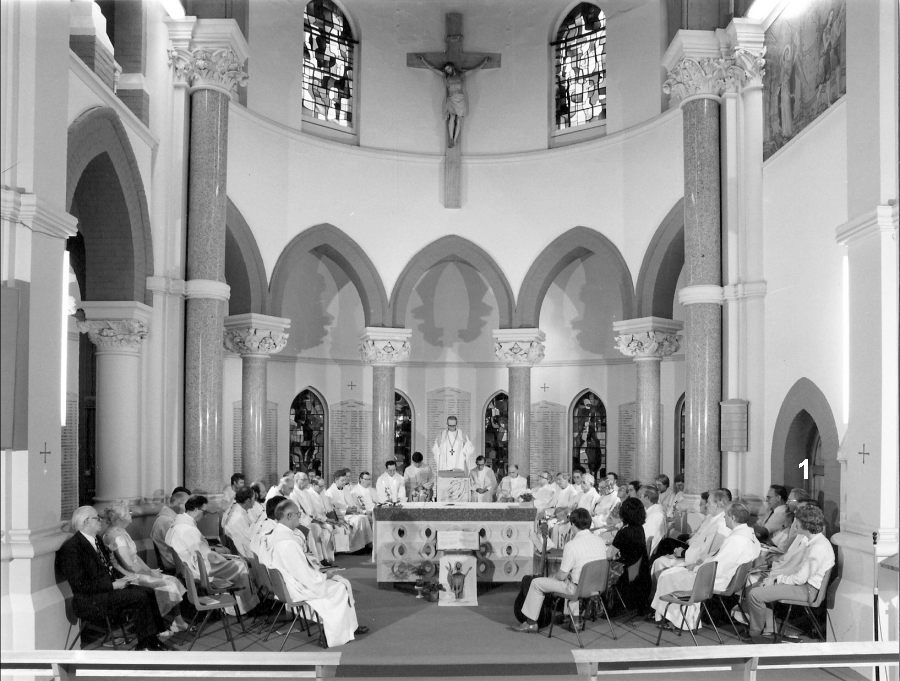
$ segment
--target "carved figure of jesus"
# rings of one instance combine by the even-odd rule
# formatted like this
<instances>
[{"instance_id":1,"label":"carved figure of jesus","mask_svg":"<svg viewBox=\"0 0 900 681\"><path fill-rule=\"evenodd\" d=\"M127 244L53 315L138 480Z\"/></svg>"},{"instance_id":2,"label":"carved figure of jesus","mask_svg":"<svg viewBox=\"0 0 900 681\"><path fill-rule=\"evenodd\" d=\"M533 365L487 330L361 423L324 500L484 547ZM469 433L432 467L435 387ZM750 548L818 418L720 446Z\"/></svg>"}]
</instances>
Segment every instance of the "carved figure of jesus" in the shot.
<instances>
[{"instance_id":1,"label":"carved figure of jesus","mask_svg":"<svg viewBox=\"0 0 900 681\"><path fill-rule=\"evenodd\" d=\"M467 97L464 90L464 75L480 70L490 61L490 57L486 57L475 67L468 69L460 69L451 61L438 68L428 62L423 55L419 54L416 58L427 68L445 79L446 91L446 97L444 107L444 113L446 117L449 142L448 147L453 148L458 140L462 124L462 120L468 113Z\"/></svg>"}]
</instances>

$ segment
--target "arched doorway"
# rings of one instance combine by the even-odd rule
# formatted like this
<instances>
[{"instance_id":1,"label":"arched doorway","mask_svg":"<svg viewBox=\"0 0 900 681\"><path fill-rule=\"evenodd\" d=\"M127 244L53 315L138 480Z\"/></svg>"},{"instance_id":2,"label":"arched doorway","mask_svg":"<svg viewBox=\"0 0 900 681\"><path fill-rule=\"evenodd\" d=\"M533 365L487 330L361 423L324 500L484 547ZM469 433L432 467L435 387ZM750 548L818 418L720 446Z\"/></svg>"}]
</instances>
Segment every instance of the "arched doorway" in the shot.
<instances>
[{"instance_id":1,"label":"arched doorway","mask_svg":"<svg viewBox=\"0 0 900 681\"><path fill-rule=\"evenodd\" d=\"M500 391L492 395L488 401L484 411L484 445L483 454L486 459L486 464L492 468L499 478L507 474L509 460L508 453L509 436L508 431L508 418L509 398L506 392Z\"/></svg>"},{"instance_id":2,"label":"arched doorway","mask_svg":"<svg viewBox=\"0 0 900 681\"><path fill-rule=\"evenodd\" d=\"M572 434L571 467L581 466L596 477L599 471L607 468L607 415L605 405L597 395L588 389L577 396L573 403L571 414Z\"/></svg>"},{"instance_id":3,"label":"arched doorway","mask_svg":"<svg viewBox=\"0 0 900 681\"><path fill-rule=\"evenodd\" d=\"M411 458L414 448L414 416L415 412L408 396L399 391L395 391L395 439L394 454L397 461L402 463L404 469L411 464Z\"/></svg>"},{"instance_id":4,"label":"arched doorway","mask_svg":"<svg viewBox=\"0 0 900 681\"><path fill-rule=\"evenodd\" d=\"M320 393L312 388L306 388L297 395L291 404L289 425L290 429L290 447L289 460L291 470L307 472L311 471L320 476L324 471L329 470L325 445L327 438L327 413L325 402Z\"/></svg>"}]
</instances>

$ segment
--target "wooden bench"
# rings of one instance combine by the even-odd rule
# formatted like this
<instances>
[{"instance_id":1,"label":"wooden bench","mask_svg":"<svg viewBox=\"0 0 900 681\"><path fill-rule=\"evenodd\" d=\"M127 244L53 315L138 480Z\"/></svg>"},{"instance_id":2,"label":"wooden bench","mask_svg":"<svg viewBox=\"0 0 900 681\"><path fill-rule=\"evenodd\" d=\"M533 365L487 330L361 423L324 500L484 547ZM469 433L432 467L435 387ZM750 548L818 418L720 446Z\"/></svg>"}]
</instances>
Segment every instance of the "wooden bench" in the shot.
<instances>
[{"instance_id":1,"label":"wooden bench","mask_svg":"<svg viewBox=\"0 0 900 681\"><path fill-rule=\"evenodd\" d=\"M286 653L258 652L227 653L215 652L168 652L72 650L39 650L24 652L1 652L0 667L3 676L26 674L55 677L62 681L75 681L76 674L116 677L160 677L183 678L199 677L248 678L310 678L321 679L334 676L341 657L341 652L292 652Z\"/></svg>"},{"instance_id":2,"label":"wooden bench","mask_svg":"<svg viewBox=\"0 0 900 681\"><path fill-rule=\"evenodd\" d=\"M579 670L579 675L587 673L589 681L596 681L600 676L625 672L632 673L693 672L730 670L742 673L744 681L755 681L758 670L800 668L851 667L898 665L897 641L880 642L855 642L743 645L661 648L615 649L576 649L571 651Z\"/></svg>"}]
</instances>

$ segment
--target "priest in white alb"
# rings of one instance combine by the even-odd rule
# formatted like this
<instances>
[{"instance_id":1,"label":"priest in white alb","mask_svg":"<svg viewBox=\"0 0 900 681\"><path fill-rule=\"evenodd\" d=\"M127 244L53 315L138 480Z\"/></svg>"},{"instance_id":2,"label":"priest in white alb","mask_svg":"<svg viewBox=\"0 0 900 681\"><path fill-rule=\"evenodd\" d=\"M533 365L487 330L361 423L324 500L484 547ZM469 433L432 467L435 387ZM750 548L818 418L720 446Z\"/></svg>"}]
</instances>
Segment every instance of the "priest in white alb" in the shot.
<instances>
[{"instance_id":1,"label":"priest in white alb","mask_svg":"<svg viewBox=\"0 0 900 681\"><path fill-rule=\"evenodd\" d=\"M301 524L309 529L308 541L316 543L316 553L327 567L334 559L333 524L328 520L324 503L318 494L311 489L308 475L303 472L297 472L294 477L295 486L289 497L302 510Z\"/></svg>"},{"instance_id":2,"label":"priest in white alb","mask_svg":"<svg viewBox=\"0 0 900 681\"><path fill-rule=\"evenodd\" d=\"M365 515L361 514L356 501L352 496L349 484L349 469L342 469L334 473L334 480L331 486L326 490L325 495L330 499L336 515L340 522L347 525L349 530L349 549L351 553L360 550L373 541L373 536L371 523Z\"/></svg>"},{"instance_id":3,"label":"priest in white alb","mask_svg":"<svg viewBox=\"0 0 900 681\"><path fill-rule=\"evenodd\" d=\"M470 483L470 501L484 503L489 503L493 501L493 496L497 486L497 482L493 470L485 465L485 457L480 455L475 459L476 467L469 473Z\"/></svg>"},{"instance_id":4,"label":"priest in white alb","mask_svg":"<svg viewBox=\"0 0 900 681\"><path fill-rule=\"evenodd\" d=\"M519 475L519 467L515 464L510 464L507 476L503 478L500 484L497 497L497 502L516 502L520 501L527 488L527 479Z\"/></svg>"},{"instance_id":5,"label":"priest in white alb","mask_svg":"<svg viewBox=\"0 0 900 681\"><path fill-rule=\"evenodd\" d=\"M405 482L403 477L397 471L395 460L388 460L385 465L385 472L377 479L375 490L376 501L381 504L392 503L402 503L407 501Z\"/></svg>"},{"instance_id":6,"label":"priest in white alb","mask_svg":"<svg viewBox=\"0 0 900 681\"><path fill-rule=\"evenodd\" d=\"M474 456L475 450L474 445L467 435L458 426L458 421L455 416L447 417L447 428L438 435L433 446L432 451L439 471L459 470L466 473L474 467Z\"/></svg>"}]
</instances>

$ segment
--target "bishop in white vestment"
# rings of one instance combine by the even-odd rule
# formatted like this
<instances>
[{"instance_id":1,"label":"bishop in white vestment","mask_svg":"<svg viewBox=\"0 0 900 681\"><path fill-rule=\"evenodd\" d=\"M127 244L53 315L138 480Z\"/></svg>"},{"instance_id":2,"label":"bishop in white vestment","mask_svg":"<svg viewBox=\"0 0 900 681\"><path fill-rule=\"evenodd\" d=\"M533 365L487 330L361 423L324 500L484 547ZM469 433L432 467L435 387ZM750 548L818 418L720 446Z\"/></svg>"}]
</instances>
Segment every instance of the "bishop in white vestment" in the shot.
<instances>
[{"instance_id":1,"label":"bishop in white vestment","mask_svg":"<svg viewBox=\"0 0 900 681\"><path fill-rule=\"evenodd\" d=\"M457 418L452 416L447 418L447 429L441 431L435 441L432 450L439 471L452 470L460 470L467 472L474 468L474 458L475 450L474 445L465 433L457 427Z\"/></svg>"}]
</instances>

